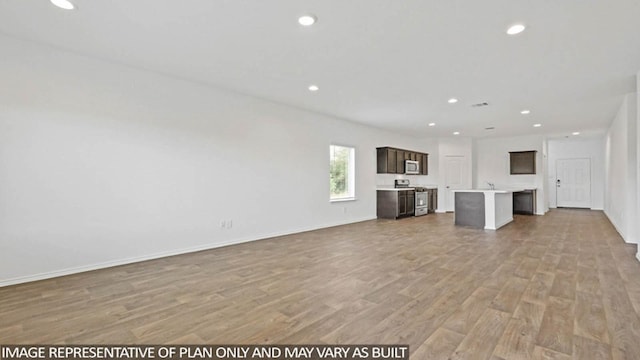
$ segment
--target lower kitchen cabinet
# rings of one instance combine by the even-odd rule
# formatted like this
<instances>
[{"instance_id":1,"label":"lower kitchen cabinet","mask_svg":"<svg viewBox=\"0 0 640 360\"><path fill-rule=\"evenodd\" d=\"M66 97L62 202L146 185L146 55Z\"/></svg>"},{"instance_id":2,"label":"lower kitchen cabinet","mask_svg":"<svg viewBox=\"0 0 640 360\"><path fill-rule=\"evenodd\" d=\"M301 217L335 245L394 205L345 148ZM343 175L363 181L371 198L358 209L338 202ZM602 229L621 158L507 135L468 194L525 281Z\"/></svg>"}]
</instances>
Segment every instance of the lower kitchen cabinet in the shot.
<instances>
[{"instance_id":1,"label":"lower kitchen cabinet","mask_svg":"<svg viewBox=\"0 0 640 360\"><path fill-rule=\"evenodd\" d=\"M437 209L438 199L438 190L436 189L427 189L428 195L428 212L431 213L435 213L436 209Z\"/></svg>"},{"instance_id":2,"label":"lower kitchen cabinet","mask_svg":"<svg viewBox=\"0 0 640 360\"><path fill-rule=\"evenodd\" d=\"M526 190L513 193L513 214L534 215L536 212L536 191L537 190L533 189Z\"/></svg>"},{"instance_id":3,"label":"lower kitchen cabinet","mask_svg":"<svg viewBox=\"0 0 640 360\"><path fill-rule=\"evenodd\" d=\"M391 190L377 190L377 217L380 218L396 219L402 217L409 216L413 216L415 212L415 190L401 190L397 191Z\"/></svg>"}]
</instances>

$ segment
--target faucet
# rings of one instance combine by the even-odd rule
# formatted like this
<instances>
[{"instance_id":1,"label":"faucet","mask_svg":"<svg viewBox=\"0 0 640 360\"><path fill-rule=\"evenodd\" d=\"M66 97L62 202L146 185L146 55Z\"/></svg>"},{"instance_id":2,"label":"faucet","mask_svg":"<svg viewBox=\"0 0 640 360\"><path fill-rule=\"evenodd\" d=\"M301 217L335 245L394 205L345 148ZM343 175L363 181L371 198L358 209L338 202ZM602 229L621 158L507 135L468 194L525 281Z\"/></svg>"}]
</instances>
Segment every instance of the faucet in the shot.
<instances>
[{"instance_id":1,"label":"faucet","mask_svg":"<svg viewBox=\"0 0 640 360\"><path fill-rule=\"evenodd\" d=\"M487 183L489 186L491 190L495 190L495 184L490 182L487 182Z\"/></svg>"}]
</instances>

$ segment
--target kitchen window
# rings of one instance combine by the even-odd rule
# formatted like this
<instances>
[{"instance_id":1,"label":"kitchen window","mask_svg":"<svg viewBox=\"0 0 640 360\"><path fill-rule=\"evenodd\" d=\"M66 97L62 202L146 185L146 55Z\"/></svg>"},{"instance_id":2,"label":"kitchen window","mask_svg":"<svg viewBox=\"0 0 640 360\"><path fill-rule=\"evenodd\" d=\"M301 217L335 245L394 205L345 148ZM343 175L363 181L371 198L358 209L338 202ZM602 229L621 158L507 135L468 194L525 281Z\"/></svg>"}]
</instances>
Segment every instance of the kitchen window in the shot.
<instances>
[{"instance_id":1,"label":"kitchen window","mask_svg":"<svg viewBox=\"0 0 640 360\"><path fill-rule=\"evenodd\" d=\"M330 145L330 201L340 201L355 200L355 148L353 147L336 145Z\"/></svg>"}]
</instances>

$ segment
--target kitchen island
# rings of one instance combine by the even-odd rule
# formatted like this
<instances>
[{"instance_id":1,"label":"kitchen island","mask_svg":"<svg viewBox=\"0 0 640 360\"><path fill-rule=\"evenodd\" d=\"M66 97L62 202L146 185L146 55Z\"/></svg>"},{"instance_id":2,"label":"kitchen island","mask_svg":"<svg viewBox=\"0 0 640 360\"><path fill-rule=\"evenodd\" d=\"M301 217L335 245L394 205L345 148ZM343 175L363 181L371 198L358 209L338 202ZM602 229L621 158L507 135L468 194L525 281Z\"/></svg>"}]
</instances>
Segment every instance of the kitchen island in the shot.
<instances>
[{"instance_id":1,"label":"kitchen island","mask_svg":"<svg viewBox=\"0 0 640 360\"><path fill-rule=\"evenodd\" d=\"M471 226L491 230L495 230L513 221L513 192L517 192L522 190L494 190L475 189L471 190L453 190L455 194L455 225Z\"/></svg>"}]
</instances>

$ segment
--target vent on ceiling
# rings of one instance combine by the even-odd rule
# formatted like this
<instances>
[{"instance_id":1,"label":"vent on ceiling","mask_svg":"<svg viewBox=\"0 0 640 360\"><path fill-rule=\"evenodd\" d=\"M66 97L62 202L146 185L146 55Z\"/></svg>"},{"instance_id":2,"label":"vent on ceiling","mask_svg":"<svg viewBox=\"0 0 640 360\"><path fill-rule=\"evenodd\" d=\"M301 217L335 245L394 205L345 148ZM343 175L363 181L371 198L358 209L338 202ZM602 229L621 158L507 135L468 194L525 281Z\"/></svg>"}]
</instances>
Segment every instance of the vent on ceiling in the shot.
<instances>
[{"instance_id":1,"label":"vent on ceiling","mask_svg":"<svg viewBox=\"0 0 640 360\"><path fill-rule=\"evenodd\" d=\"M472 104L471 107L482 107L487 106L490 104L487 102L482 102L480 103Z\"/></svg>"},{"instance_id":2,"label":"vent on ceiling","mask_svg":"<svg viewBox=\"0 0 640 360\"><path fill-rule=\"evenodd\" d=\"M485 130L493 130L496 128L494 127L486 127Z\"/></svg>"}]
</instances>

